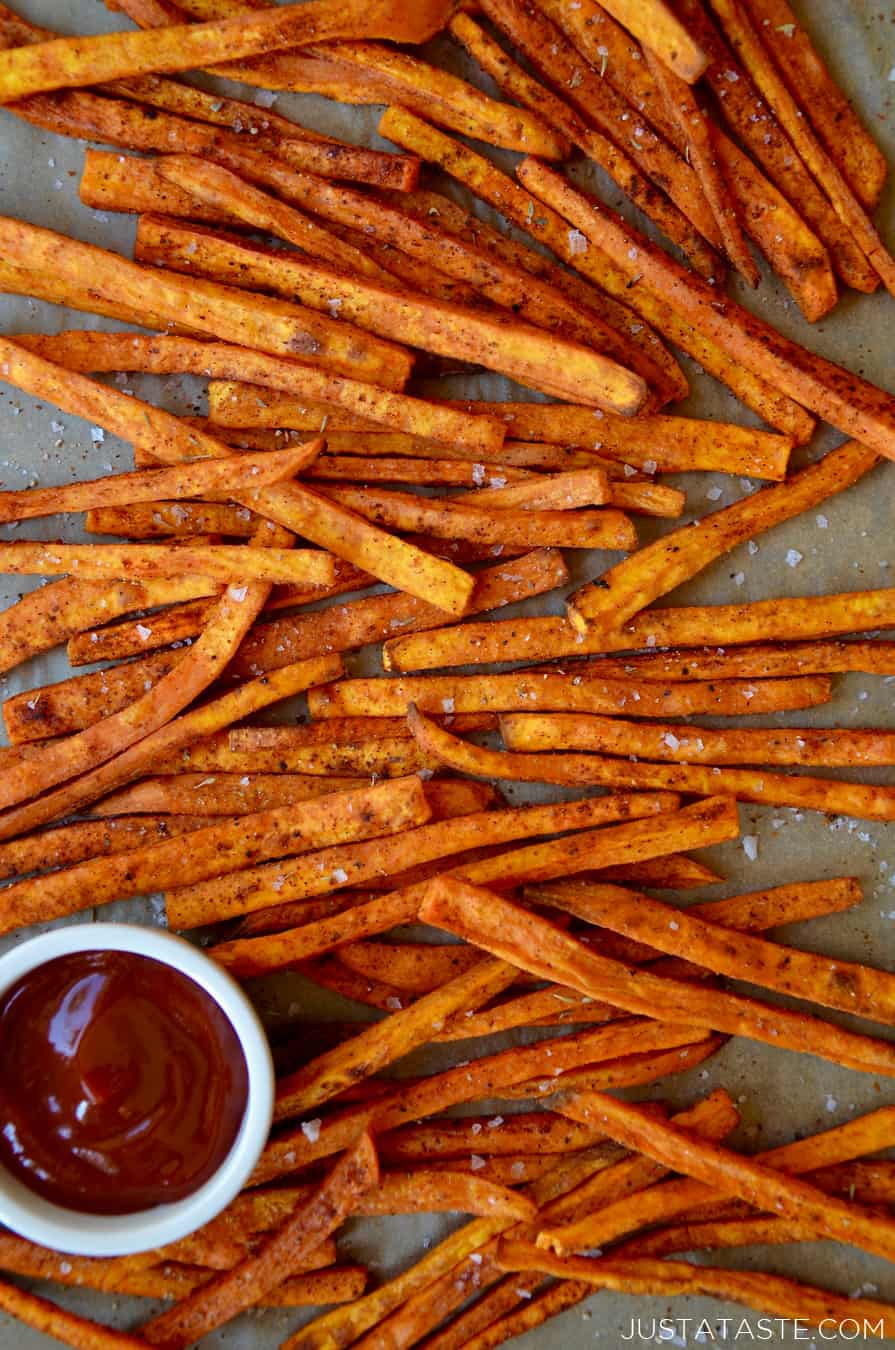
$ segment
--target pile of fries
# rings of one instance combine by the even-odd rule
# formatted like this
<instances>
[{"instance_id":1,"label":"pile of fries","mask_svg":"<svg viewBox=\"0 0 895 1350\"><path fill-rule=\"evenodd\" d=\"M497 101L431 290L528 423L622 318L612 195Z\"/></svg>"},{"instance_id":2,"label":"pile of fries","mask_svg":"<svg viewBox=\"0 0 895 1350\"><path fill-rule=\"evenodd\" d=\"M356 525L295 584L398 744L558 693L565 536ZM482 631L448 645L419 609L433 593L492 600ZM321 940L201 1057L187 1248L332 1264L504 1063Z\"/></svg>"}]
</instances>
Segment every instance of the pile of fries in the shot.
<instances>
[{"instance_id":1,"label":"pile of fries","mask_svg":"<svg viewBox=\"0 0 895 1350\"><path fill-rule=\"evenodd\" d=\"M65 646L72 675L6 698L0 793L0 935L161 891L169 927L196 936L238 980L293 973L354 1005L354 1021L291 1023L279 1044L275 1127L248 1189L207 1227L166 1249L114 1260L65 1257L0 1231L0 1294L0 1309L80 1350L183 1349L251 1308L328 1308L287 1337L282 1350L487 1350L606 1290L659 1297L703 1294L813 1326L850 1319L895 1337L895 1307L773 1275L684 1259L685 1254L828 1239L895 1260L895 1163L873 1157L895 1143L895 1105L752 1156L728 1146L741 1112L722 1087L681 1110L612 1096L699 1067L735 1037L887 1080L894 1078L895 974L778 942L775 928L854 910L863 892L848 875L689 904L681 894L723 880L689 851L741 838L740 802L892 822L895 790L864 771L895 764L895 730L800 726L798 713L831 703L836 673L895 674L895 588L672 609L657 603L742 544L823 504L895 460L895 397L784 336L726 294L727 267L759 286L753 244L810 323L831 313L843 289L895 292L895 264L872 221L887 165L785 0L307 0L106 0L138 28L93 38L61 37L0 6L0 105L39 129L92 142L79 185L86 206L138 216L134 259L9 216L0 217L0 290L123 322L138 331L0 335L1 381L133 445L133 471L0 493L0 524L84 512L90 543L0 541L0 572L51 579L0 613L0 673ZM335 1237L351 1217L459 1212L469 1221L384 1284L340 1256ZM283 116L261 91L318 93L346 104L386 105L378 128L398 152L349 145ZM130 1334L93 1323L30 1291L31 1280L168 1302ZM763 420L766 429L671 414L689 387L674 350L686 353ZM206 379L207 417L178 417L96 377L137 373ZM763 482L730 505L684 524L686 493L662 477L692 470ZM661 232L661 247L576 185L564 169L574 154L597 164ZM486 370L515 383L513 402L422 397L415 381ZM447 32L498 87L502 100L429 62L424 43ZM403 1057L464 1042L465 1063L408 1078ZM851 438L822 456L791 460L821 419ZM512 236L457 204L446 177L516 226ZM246 99L214 94L182 77L193 70L244 82ZM510 805L496 784L545 784L536 804ZM308 714L265 725L264 714L300 694ZM791 715L771 728L718 721L761 713ZM501 610L539 597L541 613L501 618ZM524 154L512 176L486 150ZM860 1031L824 1010L877 1024Z\"/></svg>"}]
</instances>

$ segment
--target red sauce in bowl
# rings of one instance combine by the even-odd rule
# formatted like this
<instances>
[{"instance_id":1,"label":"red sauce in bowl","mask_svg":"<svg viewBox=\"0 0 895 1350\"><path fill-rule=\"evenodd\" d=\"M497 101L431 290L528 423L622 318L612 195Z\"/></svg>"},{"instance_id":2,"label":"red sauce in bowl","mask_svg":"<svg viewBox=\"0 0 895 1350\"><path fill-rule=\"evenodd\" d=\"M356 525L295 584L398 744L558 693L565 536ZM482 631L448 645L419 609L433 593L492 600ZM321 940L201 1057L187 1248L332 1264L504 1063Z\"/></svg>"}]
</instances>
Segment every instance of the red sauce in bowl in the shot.
<instances>
[{"instance_id":1,"label":"red sauce in bowl","mask_svg":"<svg viewBox=\"0 0 895 1350\"><path fill-rule=\"evenodd\" d=\"M89 1214L129 1214L182 1199L199 1189L225 1160L236 1139L248 1100L248 1071L238 1036L222 1008L199 985L167 964L128 951L105 950L79 952L52 960L22 977L0 997L0 1163L29 1188L55 1204Z\"/></svg>"}]
</instances>

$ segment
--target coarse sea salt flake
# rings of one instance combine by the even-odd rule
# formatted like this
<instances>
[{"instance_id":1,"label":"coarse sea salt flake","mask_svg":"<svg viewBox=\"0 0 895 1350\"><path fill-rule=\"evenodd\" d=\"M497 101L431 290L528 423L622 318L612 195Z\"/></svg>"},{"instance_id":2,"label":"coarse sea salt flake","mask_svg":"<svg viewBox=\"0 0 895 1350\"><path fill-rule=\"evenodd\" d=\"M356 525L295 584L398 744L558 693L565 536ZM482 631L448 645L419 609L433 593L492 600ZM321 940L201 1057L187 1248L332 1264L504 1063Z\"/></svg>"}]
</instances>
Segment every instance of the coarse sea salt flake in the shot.
<instances>
[{"instance_id":1,"label":"coarse sea salt flake","mask_svg":"<svg viewBox=\"0 0 895 1350\"><path fill-rule=\"evenodd\" d=\"M756 861L758 854L758 837L754 835L745 835L742 840L743 850L747 858L751 861Z\"/></svg>"},{"instance_id":2,"label":"coarse sea salt flake","mask_svg":"<svg viewBox=\"0 0 895 1350\"><path fill-rule=\"evenodd\" d=\"M304 1135L311 1143L315 1143L319 1140L322 1124L322 1118L316 1118L302 1123L301 1128Z\"/></svg>"}]
</instances>

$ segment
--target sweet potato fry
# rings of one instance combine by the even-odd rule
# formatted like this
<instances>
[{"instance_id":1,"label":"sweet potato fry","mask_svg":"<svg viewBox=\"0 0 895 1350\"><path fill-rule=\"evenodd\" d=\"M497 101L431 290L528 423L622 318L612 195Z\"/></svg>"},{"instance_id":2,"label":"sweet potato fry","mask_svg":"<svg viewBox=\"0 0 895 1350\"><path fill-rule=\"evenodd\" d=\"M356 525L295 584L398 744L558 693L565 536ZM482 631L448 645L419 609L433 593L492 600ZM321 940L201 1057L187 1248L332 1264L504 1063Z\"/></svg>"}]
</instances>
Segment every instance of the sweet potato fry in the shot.
<instances>
[{"instance_id":1,"label":"sweet potato fry","mask_svg":"<svg viewBox=\"0 0 895 1350\"><path fill-rule=\"evenodd\" d=\"M131 502L152 502L167 498L199 497L209 493L235 493L273 484L290 479L306 468L319 451L311 446L219 461L210 460L182 466L114 475L100 480L74 483L58 487L34 488L0 493L0 519L2 523Z\"/></svg>"},{"instance_id":2,"label":"sweet potato fry","mask_svg":"<svg viewBox=\"0 0 895 1350\"><path fill-rule=\"evenodd\" d=\"M441 988L424 995L409 1008L394 1012L385 1021L370 1025L346 1042L278 1081L275 1104L275 1119L281 1120L301 1114L338 1095L355 1082L369 1077L428 1040L433 1028L437 1029L451 1016L468 1009L474 1010L500 993L515 979L515 971L502 962L484 959L470 970L456 976Z\"/></svg>"},{"instance_id":3,"label":"sweet potato fry","mask_svg":"<svg viewBox=\"0 0 895 1350\"><path fill-rule=\"evenodd\" d=\"M202 828L211 822L202 815L171 815L147 814L139 818L81 821L4 843L0 847L0 878L6 879L52 868L70 866L89 859L124 852L167 838L171 838Z\"/></svg>"},{"instance_id":4,"label":"sweet potato fry","mask_svg":"<svg viewBox=\"0 0 895 1350\"><path fill-rule=\"evenodd\" d=\"M261 1299L257 1306L287 1308L349 1303L363 1294L367 1281L366 1267L345 1265L299 1274L285 1280ZM195 1266L167 1264L126 1276L122 1281L119 1292L131 1296L141 1296L159 1300L179 1300L214 1279L214 1273Z\"/></svg>"},{"instance_id":5,"label":"sweet potato fry","mask_svg":"<svg viewBox=\"0 0 895 1350\"><path fill-rule=\"evenodd\" d=\"M291 856L331 841L365 837L425 821L431 813L417 778L411 778L356 792L330 794L319 799L214 824L193 833L190 851L185 857L181 839L163 840L113 857L105 856L58 872L19 882L3 892L1 924L6 931L35 922L38 917L74 913L88 906L190 880L197 881L243 868L249 861L272 856Z\"/></svg>"},{"instance_id":6,"label":"sweet potato fry","mask_svg":"<svg viewBox=\"0 0 895 1350\"><path fill-rule=\"evenodd\" d=\"M224 277L248 286L299 299L303 310L333 314L334 304L341 321L416 346L440 356L471 361L508 375L543 392L627 415L637 412L646 398L646 386L639 376L589 348L499 313L490 314L396 290L327 269L309 259L254 247L229 236L223 238L180 222L141 216L135 255L143 262L163 262L172 269L219 279ZM557 367L558 350L561 354L562 372Z\"/></svg>"},{"instance_id":7,"label":"sweet potato fry","mask_svg":"<svg viewBox=\"0 0 895 1350\"><path fill-rule=\"evenodd\" d=\"M357 1200L377 1184L379 1176L378 1158L370 1136L366 1134L336 1165L312 1197L294 1212L276 1232L266 1239L257 1253L232 1270L223 1274L139 1328L141 1337L150 1344L184 1348L252 1306L298 1267L303 1257L332 1232L352 1213Z\"/></svg>"},{"instance_id":8,"label":"sweet potato fry","mask_svg":"<svg viewBox=\"0 0 895 1350\"><path fill-rule=\"evenodd\" d=\"M435 734L443 745L442 762L452 767L475 762L479 771L501 776L522 774L522 780L561 783L567 786L599 785L633 790L658 789L695 793L726 792L736 799L853 816L857 818L886 820L895 818L895 788L755 769L710 767L697 764L660 764L622 761L595 754L511 754L500 760L487 758L500 752L484 751L453 738L450 747L442 739L450 734L437 727L434 734L427 728L419 743L426 753L433 755ZM518 717L502 720L505 742L514 750L556 747L561 740L543 717L529 723ZM561 742L563 751L573 751L580 742L577 735L570 739L567 725Z\"/></svg>"},{"instance_id":9,"label":"sweet potato fry","mask_svg":"<svg viewBox=\"0 0 895 1350\"><path fill-rule=\"evenodd\" d=\"M430 883L419 912L422 920L455 933L541 977L558 980L596 998L608 1001L634 1014L686 1018L690 1024L804 1052L869 1072L895 1073L895 1056L886 1041L850 1032L806 1014L798 1014L752 999L637 969L589 951L586 946L539 917L489 891L444 876Z\"/></svg>"},{"instance_id":10,"label":"sweet potato fry","mask_svg":"<svg viewBox=\"0 0 895 1350\"><path fill-rule=\"evenodd\" d=\"M413 865L484 846L589 827L631 817L635 819L673 809L678 803L672 795L651 797L607 797L560 804L474 813L402 833L391 848L383 838L376 848L327 849L316 853L302 864L259 866L235 873L227 883L201 886L185 884L167 893L167 909L170 926L180 929L191 928L278 904L322 894L350 885L361 885L372 878L388 876Z\"/></svg>"},{"instance_id":11,"label":"sweet potato fry","mask_svg":"<svg viewBox=\"0 0 895 1350\"><path fill-rule=\"evenodd\" d=\"M668 955L683 956L706 968L759 986L887 1024L891 1023L895 980L885 972L861 964L818 956L778 942L771 942L742 933L733 944L723 925L665 904L641 894L622 893L619 887L603 891L593 888L573 912L637 942L649 943Z\"/></svg>"},{"instance_id":12,"label":"sweet potato fry","mask_svg":"<svg viewBox=\"0 0 895 1350\"><path fill-rule=\"evenodd\" d=\"M895 622L895 589L883 589L820 596L784 597L738 605L673 608L646 611L638 615L616 634L595 633L591 638L579 634L564 619L548 618L471 623L427 633L424 639L411 636L385 642L384 659L387 670L411 670L497 662L543 660L607 651L712 644L729 645L814 638L892 627Z\"/></svg>"},{"instance_id":13,"label":"sweet potato fry","mask_svg":"<svg viewBox=\"0 0 895 1350\"><path fill-rule=\"evenodd\" d=\"M568 223L558 213L544 206L486 159L456 142L403 108L391 106L380 122L380 134L405 148L410 148L460 181L532 237L549 246L558 257L629 305L661 334L697 360L705 370L728 385L733 392L771 424L802 443L810 439L814 421L795 401L777 392L763 377L754 375L677 315L676 311L642 286L631 288L625 266L616 266L601 249L571 247Z\"/></svg>"},{"instance_id":14,"label":"sweet potato fry","mask_svg":"<svg viewBox=\"0 0 895 1350\"><path fill-rule=\"evenodd\" d=\"M179 275L139 265L110 252L5 216L0 219L0 239L6 258L37 273L50 272L62 281L81 283L84 276L93 278L93 287L103 299L124 303L139 314L141 305L167 319L230 342L287 357L299 357L306 363L394 389L403 387L410 371L410 358L403 350L372 335L362 337L344 321L278 300L255 296L194 277L187 283Z\"/></svg>"},{"instance_id":15,"label":"sweet potato fry","mask_svg":"<svg viewBox=\"0 0 895 1350\"><path fill-rule=\"evenodd\" d=\"M311 744L295 747L241 750L231 748L227 738L198 741L158 760L153 767L162 774L178 774L195 770L206 773L237 773L243 776L256 773L317 775L326 778L337 776L383 777L394 778L436 769L437 763L432 757L418 749L405 735L372 737L339 745Z\"/></svg>"},{"instance_id":16,"label":"sweet potato fry","mask_svg":"<svg viewBox=\"0 0 895 1350\"><path fill-rule=\"evenodd\" d=\"M0 1285L0 1309L41 1335L45 1335L79 1350L138 1350L146 1343L138 1336L113 1330L63 1309L35 1294L4 1281Z\"/></svg>"},{"instance_id":17,"label":"sweet potato fry","mask_svg":"<svg viewBox=\"0 0 895 1350\"><path fill-rule=\"evenodd\" d=\"M668 650L660 652L642 652L616 658L605 657L577 662L571 672L585 679L591 674L615 678L630 676L644 679L679 680L731 678L764 678L855 671L880 674L895 674L895 645L882 639L756 644L732 650L723 647Z\"/></svg>"},{"instance_id":18,"label":"sweet potato fry","mask_svg":"<svg viewBox=\"0 0 895 1350\"><path fill-rule=\"evenodd\" d=\"M652 760L715 765L810 765L828 767L846 767L860 765L889 765L895 763L895 736L883 730L792 728L719 730L691 725L624 722L617 719L556 714L551 737L531 741L540 748L555 748L564 745L573 750L590 749L604 754ZM524 724L517 739L512 714L501 719L507 745L515 750L528 744Z\"/></svg>"},{"instance_id":19,"label":"sweet potato fry","mask_svg":"<svg viewBox=\"0 0 895 1350\"><path fill-rule=\"evenodd\" d=\"M854 111L851 104L826 68L807 32L786 0L749 0L748 9L793 96L802 103L813 126L828 152L866 209L871 211L878 203L888 173L885 157Z\"/></svg>"},{"instance_id":20,"label":"sweet potato fry","mask_svg":"<svg viewBox=\"0 0 895 1350\"><path fill-rule=\"evenodd\" d=\"M847 228L889 291L895 294L895 263L861 202L815 133L783 78L754 23L749 11L734 0L711 0L712 7L729 41L795 146L799 156L828 197L838 217Z\"/></svg>"},{"instance_id":21,"label":"sweet potato fry","mask_svg":"<svg viewBox=\"0 0 895 1350\"><path fill-rule=\"evenodd\" d=\"M3 718L10 744L16 745L81 730L96 723L103 717L119 711L154 686L172 670L185 653L181 650L160 653L116 669L109 680L105 671L23 692L6 700L3 705Z\"/></svg>"},{"instance_id":22,"label":"sweet potato fry","mask_svg":"<svg viewBox=\"0 0 895 1350\"><path fill-rule=\"evenodd\" d=\"M654 821L640 821L567 836L557 840L529 845L452 869L453 874L472 884L485 885L495 881L502 885L527 883L570 875L602 864L608 866L660 855L679 847L695 846L732 837L738 830L735 807L725 799L714 799L682 811L664 813ZM422 884L378 898L344 912L334 920L324 919L284 933L225 943L215 947L215 957L240 975L256 974L309 959L336 948L415 920L427 885Z\"/></svg>"},{"instance_id":23,"label":"sweet potato fry","mask_svg":"<svg viewBox=\"0 0 895 1350\"><path fill-rule=\"evenodd\" d=\"M495 507L500 511L508 509L537 510L568 510L581 507L602 505L612 500L613 489L605 472L599 468L577 470L547 478L540 477L532 481L500 486L483 487L474 493L467 495L466 500L470 505Z\"/></svg>"},{"instance_id":24,"label":"sweet potato fry","mask_svg":"<svg viewBox=\"0 0 895 1350\"><path fill-rule=\"evenodd\" d=\"M586 632L589 626L619 628L636 613L750 537L791 519L858 481L878 463L876 455L860 443L851 441L781 484L769 487L703 518L698 524L664 537L604 574L597 584L592 583L575 593L568 604L568 619L579 632Z\"/></svg>"},{"instance_id":25,"label":"sweet potato fry","mask_svg":"<svg viewBox=\"0 0 895 1350\"><path fill-rule=\"evenodd\" d=\"M457 409L400 394L275 357L217 342L201 342L169 335L151 336L140 334L68 331L51 337L27 335L16 340L45 359L86 374L124 370L158 374L189 373L217 380L239 380L299 398L319 400L395 430L436 441L462 444L477 453L497 451L504 437L498 418L466 414ZM276 404L278 398L253 387L251 395L256 405L266 397ZM158 494L159 498L179 495L163 488ZM225 385L217 396L226 403Z\"/></svg>"},{"instance_id":26,"label":"sweet potato fry","mask_svg":"<svg viewBox=\"0 0 895 1350\"><path fill-rule=\"evenodd\" d=\"M682 79L691 84L695 83L707 68L708 58L664 0L646 0L646 4L633 0L606 0L605 7L621 24L650 49Z\"/></svg>"},{"instance_id":27,"label":"sweet potato fry","mask_svg":"<svg viewBox=\"0 0 895 1350\"><path fill-rule=\"evenodd\" d=\"M359 455L327 455L315 477L323 481L346 482L364 486L375 483L476 488L483 482L515 483L524 481L531 477L527 470L503 464L489 465L487 471L482 463L449 458L443 459L406 458L378 456L369 458ZM599 466L595 466L597 472L603 472ZM605 497L609 500L609 489Z\"/></svg>"},{"instance_id":28,"label":"sweet potato fry","mask_svg":"<svg viewBox=\"0 0 895 1350\"><path fill-rule=\"evenodd\" d=\"M64 572L94 580L167 577L176 569L212 579L215 583L238 588L243 581L325 585L334 579L331 556L320 551L210 545L179 548L176 553L163 546L131 544L121 545L101 545L39 544L20 541L0 545L0 572L17 575L45 575Z\"/></svg>"},{"instance_id":29,"label":"sweet potato fry","mask_svg":"<svg viewBox=\"0 0 895 1350\"><path fill-rule=\"evenodd\" d=\"M875 1334L888 1337L895 1322L889 1305L874 1300L843 1298L823 1289L763 1272L744 1272L693 1264L682 1261L576 1257L556 1258L529 1244L515 1241L502 1243L497 1257L503 1270L534 1270L565 1279L558 1289L568 1288L571 1282L628 1293L651 1294L661 1297L706 1295L733 1302L782 1318L795 1318L810 1326L843 1325L846 1319L864 1319L856 1324L877 1327ZM471 1350L501 1343L486 1336L467 1343ZM512 1329L506 1328L509 1336L535 1323L514 1319ZM553 1293L551 1311L561 1311L569 1302L558 1301Z\"/></svg>"},{"instance_id":30,"label":"sweet potato fry","mask_svg":"<svg viewBox=\"0 0 895 1350\"><path fill-rule=\"evenodd\" d=\"M266 525L264 519L245 507L238 507L222 502L199 502L158 501L127 506L98 508L87 512L84 529L90 534L123 536L131 541L174 538L185 540L188 546L196 546L196 535L217 536L216 543L223 539L250 538ZM278 528L271 522L267 522L267 528ZM309 586L308 591L317 589Z\"/></svg>"},{"instance_id":31,"label":"sweet potato fry","mask_svg":"<svg viewBox=\"0 0 895 1350\"><path fill-rule=\"evenodd\" d=\"M699 682L663 685L646 681L589 679L577 681L574 675L529 674L521 673L468 676L420 676L386 680L374 678L346 680L309 692L309 708L313 718L328 718L348 715L401 716L414 704L420 711L438 714L487 711L544 710L615 713L635 712L638 717L669 715L674 708L682 715L710 711L720 714L754 713L792 707L815 706L830 699L830 682L822 677L804 677L790 680Z\"/></svg>"},{"instance_id":32,"label":"sweet potato fry","mask_svg":"<svg viewBox=\"0 0 895 1350\"><path fill-rule=\"evenodd\" d=\"M226 60L231 61L319 41L382 36L412 42L425 41L439 31L447 19L450 7L439 0L425 0L410 17L395 0L376 0L372 6L342 6L319 0L313 12L293 8L282 15L261 12L249 18L243 15L205 25L184 25L143 33L115 33L87 39L66 38L0 52L0 102L10 102L47 90L76 87L156 72L187 70Z\"/></svg>"},{"instance_id":33,"label":"sweet potato fry","mask_svg":"<svg viewBox=\"0 0 895 1350\"><path fill-rule=\"evenodd\" d=\"M519 166L518 177L527 188L563 213L594 245L605 249L618 265L632 264L648 290L663 297L677 312L747 368L769 379L773 386L883 455L895 454L891 397L866 381L800 347L732 301L726 302L719 313L716 293L640 235L602 212L594 200L581 194L551 170L532 161ZM889 272L877 250L874 264Z\"/></svg>"},{"instance_id":34,"label":"sweet potato fry","mask_svg":"<svg viewBox=\"0 0 895 1350\"><path fill-rule=\"evenodd\" d=\"M293 532L320 544L358 567L367 564L377 577L441 604L452 612L458 612L466 605L474 580L457 567L425 554L406 542L387 535L296 482L254 491L242 501ZM59 406L100 423L110 431L138 443L150 442L154 456L167 463L199 457L222 458L232 453L228 447L165 412L72 372L68 372L5 340L0 345L3 377L37 396L49 398Z\"/></svg>"},{"instance_id":35,"label":"sweet potato fry","mask_svg":"<svg viewBox=\"0 0 895 1350\"><path fill-rule=\"evenodd\" d=\"M782 1170L781 1149L761 1155L761 1160L745 1157L719 1145L709 1145L652 1116L647 1117L637 1107L597 1094L582 1094L568 1102L576 1118L582 1115L614 1138L699 1182L724 1194L737 1196L763 1211L768 1211L811 1227L813 1231L881 1254L892 1247L894 1225L889 1217L826 1194L789 1170ZM878 1123L866 1116L860 1123L861 1130Z\"/></svg>"},{"instance_id":36,"label":"sweet potato fry","mask_svg":"<svg viewBox=\"0 0 895 1350\"><path fill-rule=\"evenodd\" d=\"M382 1174L379 1185L359 1201L355 1212L359 1215L379 1216L397 1214L451 1211L486 1216L490 1215L520 1219L534 1217L534 1204L527 1197L475 1174L446 1169L425 1168L402 1172L387 1172ZM285 1216L313 1188L303 1186L252 1191L243 1195L220 1217L224 1222L237 1221L237 1231L260 1232L275 1226L278 1219Z\"/></svg>"},{"instance_id":37,"label":"sweet potato fry","mask_svg":"<svg viewBox=\"0 0 895 1350\"><path fill-rule=\"evenodd\" d=\"M0 614L0 670L6 672L30 658L65 642L67 638L94 624L105 622L127 613L216 594L217 587L205 578L187 576L162 580L101 582L91 582L67 578L30 592ZM206 614L206 621L210 617L214 604L213 600Z\"/></svg>"},{"instance_id":38,"label":"sweet potato fry","mask_svg":"<svg viewBox=\"0 0 895 1350\"><path fill-rule=\"evenodd\" d=\"M492 511L477 507L472 500L435 500L384 489L328 485L318 488L322 495L376 523L404 532L418 531L440 538L469 540L486 545L508 545L529 549L541 546L575 548L629 550L636 548L637 537L633 524L624 514L611 508L574 511L503 509Z\"/></svg>"},{"instance_id":39,"label":"sweet potato fry","mask_svg":"<svg viewBox=\"0 0 895 1350\"><path fill-rule=\"evenodd\" d=\"M322 657L288 667L244 684L235 690L174 719L99 766L29 803L4 812L0 818L0 838L5 840L63 816L71 815L81 807L100 798L123 784L141 776L150 765L156 766L164 756L280 700L302 691L323 674L336 674L341 666L337 659ZM51 756L48 749L39 747L39 766ZM80 733L90 744L90 732ZM54 744L69 746L67 739Z\"/></svg>"},{"instance_id":40,"label":"sweet potato fry","mask_svg":"<svg viewBox=\"0 0 895 1350\"><path fill-rule=\"evenodd\" d=\"M710 278L720 275L719 258L704 240L709 231L712 244L721 241L701 191L697 189L695 202L687 199L684 180L691 178L691 170L649 131L645 145L637 138L618 136L619 124L629 113L624 103L598 82L594 73L575 64L577 55L561 31L535 10L522 10L498 1L488 13L540 74L543 84L518 65L501 45L465 14L456 14L449 28L481 68L494 80L506 98L537 112L565 136L593 162L605 170L622 191L688 256L696 271ZM554 90L563 90L563 99Z\"/></svg>"}]
</instances>

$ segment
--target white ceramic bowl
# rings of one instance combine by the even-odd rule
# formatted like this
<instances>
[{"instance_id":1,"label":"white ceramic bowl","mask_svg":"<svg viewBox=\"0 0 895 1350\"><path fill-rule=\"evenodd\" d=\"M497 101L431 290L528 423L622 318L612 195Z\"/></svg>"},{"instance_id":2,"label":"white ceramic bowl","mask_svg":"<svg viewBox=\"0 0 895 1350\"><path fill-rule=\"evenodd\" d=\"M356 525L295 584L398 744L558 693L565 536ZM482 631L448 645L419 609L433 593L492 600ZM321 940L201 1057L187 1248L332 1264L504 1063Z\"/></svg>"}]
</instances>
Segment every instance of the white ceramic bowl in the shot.
<instances>
[{"instance_id":1,"label":"white ceramic bowl","mask_svg":"<svg viewBox=\"0 0 895 1350\"><path fill-rule=\"evenodd\" d=\"M54 930L18 945L0 958L0 995L33 969L53 959L82 951L114 950L135 953L173 967L200 986L220 1006L234 1028L244 1054L248 1077L247 1105L239 1132L229 1154L214 1175L191 1195L174 1203L124 1215L88 1214L58 1206L36 1194L0 1165L0 1222L27 1239L65 1253L89 1256L120 1256L150 1250L183 1238L219 1214L243 1188L265 1145L272 1118L274 1094L274 1071L268 1041L254 1008L232 976L188 942L161 929L124 924L95 923Z\"/></svg>"}]
</instances>

